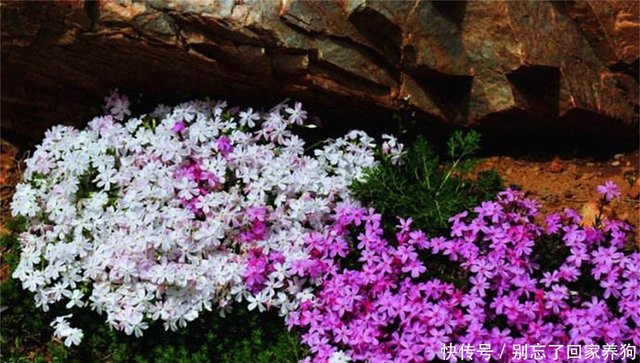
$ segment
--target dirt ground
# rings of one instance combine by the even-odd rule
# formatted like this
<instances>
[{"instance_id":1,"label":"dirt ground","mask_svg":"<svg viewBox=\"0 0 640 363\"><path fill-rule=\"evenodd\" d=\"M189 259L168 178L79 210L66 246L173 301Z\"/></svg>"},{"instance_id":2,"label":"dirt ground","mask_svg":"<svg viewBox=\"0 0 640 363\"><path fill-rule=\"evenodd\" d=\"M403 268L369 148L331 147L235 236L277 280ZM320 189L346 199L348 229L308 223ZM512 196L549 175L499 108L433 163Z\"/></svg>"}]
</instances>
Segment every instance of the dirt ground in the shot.
<instances>
[{"instance_id":1,"label":"dirt ground","mask_svg":"<svg viewBox=\"0 0 640 363\"><path fill-rule=\"evenodd\" d=\"M636 227L636 235L640 236L640 203L639 199L640 187L639 170L640 154L637 150L629 153L617 154L608 158L598 160L591 158L558 158L540 160L539 158L525 157L495 156L483 158L477 168L478 171L495 168L503 179L505 186L516 185L527 191L541 202L543 213L556 211L566 206L582 212L586 219L593 218L597 199L596 186L607 180L613 180L622 190L622 199L611 206L617 218L624 219ZM21 164L18 160L24 157L14 145L2 140L0 146L0 234L5 232L4 226L10 215L9 205L15 185L20 179ZM640 242L640 237L635 240Z\"/></svg>"},{"instance_id":2,"label":"dirt ground","mask_svg":"<svg viewBox=\"0 0 640 363\"><path fill-rule=\"evenodd\" d=\"M18 161L19 150L13 145L1 139L0 140L0 236L8 232L5 226L7 219L11 217L10 210L10 203L13 193L15 185L20 181L20 164ZM9 276L9 265L0 262L0 281L4 282ZM4 252L4 248L0 245L0 260Z\"/></svg>"},{"instance_id":3,"label":"dirt ground","mask_svg":"<svg viewBox=\"0 0 640 363\"><path fill-rule=\"evenodd\" d=\"M15 185L20 181L20 171L21 166L18 160L19 156L19 152L18 148L4 140L0 139L0 234L5 233L5 224L10 215L10 203L14 190Z\"/></svg>"},{"instance_id":4,"label":"dirt ground","mask_svg":"<svg viewBox=\"0 0 640 363\"><path fill-rule=\"evenodd\" d=\"M478 171L494 168L501 177L506 186L517 185L540 201L543 214L559 211L566 207L579 211L584 217L583 223L590 223L596 216L598 195L595 188L607 180L611 180L619 186L621 191L621 198L611 204L610 208L605 209L605 214L627 221L636 228L636 243L640 243L640 182L639 175L640 155L639 150L598 159L590 158L555 158L544 160L527 157L515 158L507 156L494 156L483 159L477 169Z\"/></svg>"}]
</instances>

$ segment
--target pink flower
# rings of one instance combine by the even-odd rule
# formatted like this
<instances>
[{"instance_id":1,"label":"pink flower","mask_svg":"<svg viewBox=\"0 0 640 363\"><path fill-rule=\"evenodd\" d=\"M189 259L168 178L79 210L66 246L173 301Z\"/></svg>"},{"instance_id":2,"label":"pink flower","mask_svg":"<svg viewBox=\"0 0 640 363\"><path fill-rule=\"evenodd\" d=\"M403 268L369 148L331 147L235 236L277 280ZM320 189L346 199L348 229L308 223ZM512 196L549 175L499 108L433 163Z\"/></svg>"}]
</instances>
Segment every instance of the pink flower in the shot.
<instances>
[{"instance_id":1,"label":"pink flower","mask_svg":"<svg viewBox=\"0 0 640 363\"><path fill-rule=\"evenodd\" d=\"M617 185L610 180L608 180L603 184L605 185L599 185L597 188L597 192L601 194L606 201L609 201L613 199L621 197L620 196L620 191Z\"/></svg>"},{"instance_id":2,"label":"pink flower","mask_svg":"<svg viewBox=\"0 0 640 363\"><path fill-rule=\"evenodd\" d=\"M178 133L186 129L186 125L184 122L180 121L178 123L177 121L171 129L174 133Z\"/></svg>"},{"instance_id":3,"label":"pink flower","mask_svg":"<svg viewBox=\"0 0 640 363\"><path fill-rule=\"evenodd\" d=\"M313 339L306 340L314 358L322 361L325 349L345 349L353 359L375 362L394 361L426 361L434 358L444 344L451 342L455 345L488 343L511 350L514 344L584 344L603 341L619 344L638 341L637 324L640 320L640 293L635 292L640 285L640 253L626 255L617 247L629 231L612 220L590 229L582 228L575 212L569 210L546 218L546 228L537 225L537 203L518 191L509 190L500 194L496 204L483 204L475 210L476 216L462 213L451 219L451 238L439 237L428 239L420 231L412 231L403 219L395 241L387 241L378 215L369 210L363 227L358 220L365 210L352 207L342 207L327 235L316 233L308 240L311 251L323 251L311 257L332 266L332 273L324 275L313 305L313 319L303 320L295 313L288 323L313 333ZM463 289L431 277L422 262L432 260L433 255L447 256L469 274L469 287ZM536 244L542 238L559 241L567 251L556 257L561 263L552 267L542 263ZM354 240L355 235L359 243L346 254L358 253L360 265L349 262L342 256L326 253L336 246L337 241ZM587 291L573 291L582 288L584 271L588 271L587 279L596 280L597 286L587 280ZM595 296L583 297L594 288L602 288Z\"/></svg>"},{"instance_id":4,"label":"pink flower","mask_svg":"<svg viewBox=\"0 0 640 363\"><path fill-rule=\"evenodd\" d=\"M227 136L223 136L217 139L216 146L217 150L225 157L227 157L233 150L233 146L231 145L231 141Z\"/></svg>"}]
</instances>

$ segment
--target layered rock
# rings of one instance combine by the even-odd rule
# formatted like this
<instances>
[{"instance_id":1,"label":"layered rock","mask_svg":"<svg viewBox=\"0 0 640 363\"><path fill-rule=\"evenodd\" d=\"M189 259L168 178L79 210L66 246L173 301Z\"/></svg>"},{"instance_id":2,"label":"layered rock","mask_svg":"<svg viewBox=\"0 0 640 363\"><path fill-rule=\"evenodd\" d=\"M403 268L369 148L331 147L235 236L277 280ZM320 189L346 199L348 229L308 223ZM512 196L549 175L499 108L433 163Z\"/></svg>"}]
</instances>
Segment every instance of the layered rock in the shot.
<instances>
[{"instance_id":1,"label":"layered rock","mask_svg":"<svg viewBox=\"0 0 640 363\"><path fill-rule=\"evenodd\" d=\"M606 131L619 141L637 137L638 118L639 7L636 1L592 1L570 2L536 1L462 1L458 2L337 0L324 2L295 0L251 1L182 0L108 1L79 1L53 2L2 2L2 129L8 133L38 138L50 124L86 121L111 87L144 92L144 99L180 100L195 96L213 96L245 101L269 103L286 96L302 100L329 123L333 120L383 122L408 99L418 119L446 125L477 126L488 132L542 130L546 133L574 127L596 136Z\"/></svg>"}]
</instances>

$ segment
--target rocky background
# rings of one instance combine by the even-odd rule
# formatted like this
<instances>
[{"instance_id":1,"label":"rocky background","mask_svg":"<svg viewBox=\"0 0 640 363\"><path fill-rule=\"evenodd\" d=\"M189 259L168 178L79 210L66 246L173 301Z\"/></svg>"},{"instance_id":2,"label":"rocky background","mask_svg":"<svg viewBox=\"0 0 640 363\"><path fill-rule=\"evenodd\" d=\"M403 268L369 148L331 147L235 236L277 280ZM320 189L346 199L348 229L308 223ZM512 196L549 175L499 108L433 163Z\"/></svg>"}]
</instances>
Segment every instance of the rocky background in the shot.
<instances>
[{"instance_id":1,"label":"rocky background","mask_svg":"<svg viewBox=\"0 0 640 363\"><path fill-rule=\"evenodd\" d=\"M97 112L102 99L112 87L134 96L143 91L140 100L151 104L164 100L173 102L203 95L266 105L288 97L302 100L313 113L321 115L329 127L341 128L355 126L371 129L391 127L390 117L408 99L420 125L433 129L471 126L482 130L492 143L498 145L557 136L554 142L572 144L584 139L605 147L635 146L638 142L639 3L635 1L462 1L458 2L337 0L327 1L275 0L266 1L232 0L161 0L2 2L1 7L2 134L21 145L38 141L49 126L58 123L81 125Z\"/></svg>"}]
</instances>

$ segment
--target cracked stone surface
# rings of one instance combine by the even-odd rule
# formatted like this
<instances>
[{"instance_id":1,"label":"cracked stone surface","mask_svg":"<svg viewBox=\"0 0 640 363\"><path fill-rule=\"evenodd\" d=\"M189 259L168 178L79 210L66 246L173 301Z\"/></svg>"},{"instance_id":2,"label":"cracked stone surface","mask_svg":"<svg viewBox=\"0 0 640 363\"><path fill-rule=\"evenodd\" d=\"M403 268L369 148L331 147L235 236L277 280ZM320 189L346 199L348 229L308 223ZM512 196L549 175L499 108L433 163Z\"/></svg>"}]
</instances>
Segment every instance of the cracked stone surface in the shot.
<instances>
[{"instance_id":1,"label":"cracked stone surface","mask_svg":"<svg viewBox=\"0 0 640 363\"><path fill-rule=\"evenodd\" d=\"M574 128L596 137L607 134L619 142L637 138L638 119L639 3L635 1L591 1L569 2L537 1L467 1L453 2L340 0L317 2L299 0L243 1L195 0L89 1L1 2L2 23L2 129L9 134L38 140L49 126L56 123L81 124L97 113L101 99L111 88L144 93L144 99L176 101L199 96L213 96L244 102L268 104L289 97L302 100L315 114L332 115L324 121L381 123L402 106L402 99L408 95L419 120L450 126L476 127L488 132L524 132L537 129L547 133Z\"/></svg>"}]
</instances>

